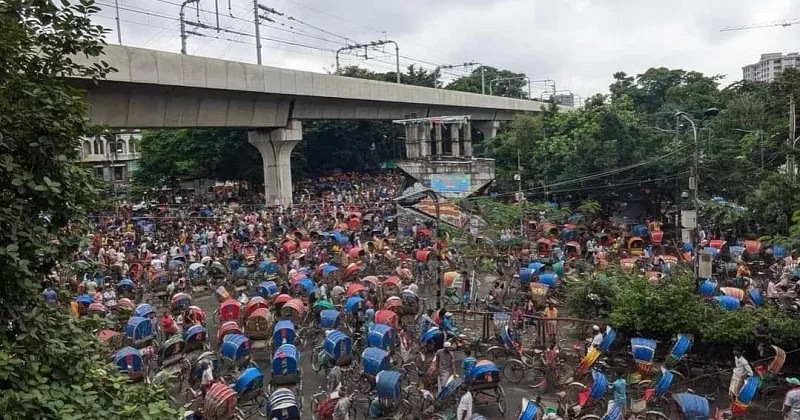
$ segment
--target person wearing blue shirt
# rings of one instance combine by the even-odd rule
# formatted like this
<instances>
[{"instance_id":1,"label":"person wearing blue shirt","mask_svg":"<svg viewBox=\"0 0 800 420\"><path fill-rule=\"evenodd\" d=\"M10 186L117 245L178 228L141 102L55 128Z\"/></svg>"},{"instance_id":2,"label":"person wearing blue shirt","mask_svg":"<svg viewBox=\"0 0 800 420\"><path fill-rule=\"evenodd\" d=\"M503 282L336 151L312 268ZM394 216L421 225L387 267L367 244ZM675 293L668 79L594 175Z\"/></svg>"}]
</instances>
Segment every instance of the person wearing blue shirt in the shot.
<instances>
[{"instance_id":1,"label":"person wearing blue shirt","mask_svg":"<svg viewBox=\"0 0 800 420\"><path fill-rule=\"evenodd\" d=\"M229 262L232 273L239 269L239 261L235 259L231 259Z\"/></svg>"},{"instance_id":2,"label":"person wearing blue shirt","mask_svg":"<svg viewBox=\"0 0 800 420\"><path fill-rule=\"evenodd\" d=\"M625 378L619 378L613 382L611 388L612 388L613 398L608 404L608 409L607 414L610 414L614 408L616 406L620 408L620 412L624 415L625 409L627 403L626 396L626 388L627 384Z\"/></svg>"},{"instance_id":3,"label":"person wearing blue shirt","mask_svg":"<svg viewBox=\"0 0 800 420\"><path fill-rule=\"evenodd\" d=\"M465 351L465 356L462 360L462 375L465 380L470 380L470 375L472 370L475 366L477 361L476 358L472 357L470 349Z\"/></svg>"},{"instance_id":4,"label":"person wearing blue shirt","mask_svg":"<svg viewBox=\"0 0 800 420\"><path fill-rule=\"evenodd\" d=\"M56 292L51 288L47 288L42 294L45 300L49 303L54 303L56 300Z\"/></svg>"}]
</instances>

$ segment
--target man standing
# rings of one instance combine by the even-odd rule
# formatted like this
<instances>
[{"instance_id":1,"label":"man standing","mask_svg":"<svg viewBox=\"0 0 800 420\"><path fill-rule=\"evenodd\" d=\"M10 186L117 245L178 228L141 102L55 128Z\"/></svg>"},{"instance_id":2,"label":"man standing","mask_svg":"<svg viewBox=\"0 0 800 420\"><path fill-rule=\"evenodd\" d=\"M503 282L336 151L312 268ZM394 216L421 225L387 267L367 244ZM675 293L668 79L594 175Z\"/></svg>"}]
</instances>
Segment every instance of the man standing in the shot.
<instances>
[{"instance_id":1,"label":"man standing","mask_svg":"<svg viewBox=\"0 0 800 420\"><path fill-rule=\"evenodd\" d=\"M737 346L733 351L735 359L735 366L729 387L729 394L732 399L737 397L739 391L744 384L745 379L753 375L753 372L747 360L743 356L741 348Z\"/></svg>"},{"instance_id":2,"label":"man standing","mask_svg":"<svg viewBox=\"0 0 800 420\"><path fill-rule=\"evenodd\" d=\"M546 339L552 342L556 342L556 335L557 321L554 320L558 317L558 311L555 307L552 302L548 301L546 308L543 312L544 318L552 320L545 321L545 333Z\"/></svg>"},{"instance_id":3,"label":"man standing","mask_svg":"<svg viewBox=\"0 0 800 420\"><path fill-rule=\"evenodd\" d=\"M451 349L453 343L446 341L443 348L437 351L434 360L434 364L438 371L438 390L441 391L455 371L455 359Z\"/></svg>"},{"instance_id":4,"label":"man standing","mask_svg":"<svg viewBox=\"0 0 800 420\"><path fill-rule=\"evenodd\" d=\"M461 388L463 394L459 402L457 410L457 420L468 420L472 417L473 403L473 399L471 393L465 385L462 385Z\"/></svg>"},{"instance_id":5,"label":"man standing","mask_svg":"<svg viewBox=\"0 0 800 420\"><path fill-rule=\"evenodd\" d=\"M787 378L786 381L790 384L790 388L785 397L782 411L784 416L784 420L800 420L800 381L796 378Z\"/></svg>"}]
</instances>

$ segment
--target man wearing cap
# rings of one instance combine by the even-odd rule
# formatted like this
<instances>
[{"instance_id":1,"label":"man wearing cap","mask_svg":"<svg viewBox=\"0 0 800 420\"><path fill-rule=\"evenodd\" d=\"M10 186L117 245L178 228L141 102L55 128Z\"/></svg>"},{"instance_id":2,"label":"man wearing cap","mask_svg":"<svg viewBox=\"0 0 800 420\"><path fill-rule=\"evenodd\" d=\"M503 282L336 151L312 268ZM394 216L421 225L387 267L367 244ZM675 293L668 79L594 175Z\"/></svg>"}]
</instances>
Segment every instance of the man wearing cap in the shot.
<instances>
[{"instance_id":1,"label":"man wearing cap","mask_svg":"<svg viewBox=\"0 0 800 420\"><path fill-rule=\"evenodd\" d=\"M800 420L800 380L797 378L787 378L786 381L791 386L785 397L782 411L784 420Z\"/></svg>"},{"instance_id":2,"label":"man wearing cap","mask_svg":"<svg viewBox=\"0 0 800 420\"><path fill-rule=\"evenodd\" d=\"M453 343L446 341L443 348L437 351L433 361L438 371L438 389L440 393L442 389L446 384L448 380L455 370L455 359L451 349Z\"/></svg>"}]
</instances>

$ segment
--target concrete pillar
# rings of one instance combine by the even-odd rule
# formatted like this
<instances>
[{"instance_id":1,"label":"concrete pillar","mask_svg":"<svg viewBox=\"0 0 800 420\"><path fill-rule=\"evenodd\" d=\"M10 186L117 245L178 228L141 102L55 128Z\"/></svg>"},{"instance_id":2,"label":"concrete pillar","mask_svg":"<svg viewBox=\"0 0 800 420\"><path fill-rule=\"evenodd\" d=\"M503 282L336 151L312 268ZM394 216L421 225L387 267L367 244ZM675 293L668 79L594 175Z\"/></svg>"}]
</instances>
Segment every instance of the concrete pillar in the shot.
<instances>
[{"instance_id":1,"label":"concrete pillar","mask_svg":"<svg viewBox=\"0 0 800 420\"><path fill-rule=\"evenodd\" d=\"M292 185L290 156L293 149L302 139L302 127L300 121L293 120L284 128L253 130L248 132L248 141L258 149L262 157L264 176L266 203L269 207L279 204L286 206L292 206Z\"/></svg>"},{"instance_id":2,"label":"concrete pillar","mask_svg":"<svg viewBox=\"0 0 800 420\"><path fill-rule=\"evenodd\" d=\"M499 121L493 121L474 121L473 124L477 130L481 131L484 136L484 140L488 140L495 137L499 128Z\"/></svg>"},{"instance_id":3,"label":"concrete pillar","mask_svg":"<svg viewBox=\"0 0 800 420\"><path fill-rule=\"evenodd\" d=\"M453 157L460 157L460 134L459 132L461 128L461 124L451 124L450 128L451 136L451 152Z\"/></svg>"},{"instance_id":4,"label":"concrete pillar","mask_svg":"<svg viewBox=\"0 0 800 420\"><path fill-rule=\"evenodd\" d=\"M434 123L435 139L435 150L434 154L441 157L443 149L442 144L443 139L442 130L442 123Z\"/></svg>"},{"instance_id":5,"label":"concrete pillar","mask_svg":"<svg viewBox=\"0 0 800 420\"><path fill-rule=\"evenodd\" d=\"M420 150L420 157L426 157L431 155L431 148L430 133L431 129L428 122L423 122L418 125L419 140Z\"/></svg>"},{"instance_id":6,"label":"concrete pillar","mask_svg":"<svg viewBox=\"0 0 800 420\"><path fill-rule=\"evenodd\" d=\"M463 136L463 154L465 157L472 158L472 148L471 121L467 121L463 126L464 131Z\"/></svg>"},{"instance_id":7,"label":"concrete pillar","mask_svg":"<svg viewBox=\"0 0 800 420\"><path fill-rule=\"evenodd\" d=\"M420 157L420 147L418 139L418 130L416 124L409 123L404 126L406 139L405 141L406 149L406 159L416 159Z\"/></svg>"}]
</instances>

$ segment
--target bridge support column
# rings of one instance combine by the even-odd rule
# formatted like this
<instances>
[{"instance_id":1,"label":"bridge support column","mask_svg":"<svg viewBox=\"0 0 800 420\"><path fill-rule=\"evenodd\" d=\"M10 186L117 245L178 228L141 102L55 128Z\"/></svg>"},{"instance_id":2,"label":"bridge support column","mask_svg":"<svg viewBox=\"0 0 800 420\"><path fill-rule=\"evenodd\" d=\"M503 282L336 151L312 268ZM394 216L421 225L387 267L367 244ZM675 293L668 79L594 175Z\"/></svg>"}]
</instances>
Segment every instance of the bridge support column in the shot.
<instances>
[{"instance_id":1,"label":"bridge support column","mask_svg":"<svg viewBox=\"0 0 800 420\"><path fill-rule=\"evenodd\" d=\"M268 206L279 205L292 206L292 188L291 165L290 159L292 150L302 139L302 127L300 121L293 120L284 128L253 130L248 132L248 141L259 150L262 157L266 202Z\"/></svg>"},{"instance_id":2,"label":"bridge support column","mask_svg":"<svg viewBox=\"0 0 800 420\"><path fill-rule=\"evenodd\" d=\"M451 124L450 128L451 140L451 153L453 157L458 157L461 155L460 148L460 134L461 124Z\"/></svg>"},{"instance_id":3,"label":"bridge support column","mask_svg":"<svg viewBox=\"0 0 800 420\"><path fill-rule=\"evenodd\" d=\"M442 130L443 128L441 123L434 123L435 146L435 150L432 154L438 157L443 155L443 135Z\"/></svg>"},{"instance_id":4,"label":"bridge support column","mask_svg":"<svg viewBox=\"0 0 800 420\"><path fill-rule=\"evenodd\" d=\"M424 158L431 155L431 147L430 134L431 128L428 122L423 122L416 127L418 127L420 151L420 158Z\"/></svg>"},{"instance_id":5,"label":"bridge support column","mask_svg":"<svg viewBox=\"0 0 800 420\"><path fill-rule=\"evenodd\" d=\"M405 133L406 159L417 159L421 157L420 154L419 130L417 125L409 123L404 125Z\"/></svg>"},{"instance_id":6,"label":"bridge support column","mask_svg":"<svg viewBox=\"0 0 800 420\"><path fill-rule=\"evenodd\" d=\"M464 131L463 136L463 153L465 157L470 158L472 157L472 135L471 128L472 130L471 121L467 121L463 127Z\"/></svg>"},{"instance_id":7,"label":"bridge support column","mask_svg":"<svg viewBox=\"0 0 800 420\"><path fill-rule=\"evenodd\" d=\"M475 128L483 134L483 139L488 140L496 137L497 131L499 128L499 121L474 121L473 124Z\"/></svg>"}]
</instances>

